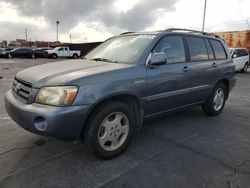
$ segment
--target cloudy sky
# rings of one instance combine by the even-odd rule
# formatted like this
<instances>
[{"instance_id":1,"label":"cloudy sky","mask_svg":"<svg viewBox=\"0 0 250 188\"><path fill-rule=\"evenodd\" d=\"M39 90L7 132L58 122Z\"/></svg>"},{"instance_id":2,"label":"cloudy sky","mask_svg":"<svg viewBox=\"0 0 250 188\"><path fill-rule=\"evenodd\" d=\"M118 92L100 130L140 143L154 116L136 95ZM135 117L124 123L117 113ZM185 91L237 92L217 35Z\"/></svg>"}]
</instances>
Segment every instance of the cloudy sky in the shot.
<instances>
[{"instance_id":1,"label":"cloudy sky","mask_svg":"<svg viewBox=\"0 0 250 188\"><path fill-rule=\"evenodd\" d=\"M47 40L52 41L56 40L56 21L60 20L59 29L59 40L65 42L69 42L69 35L72 35L72 42L84 42L101 41L106 39L111 36L127 31L138 31L159 30L171 27L176 27L194 29L200 30L202 26L203 9L205 0L0 0L0 40L6 39L10 40L18 38L25 38L25 28L28 28L28 37L32 40ZM207 9L205 30L209 32L217 31L248 30L247 19L250 23L250 0L207 0Z\"/></svg>"}]
</instances>

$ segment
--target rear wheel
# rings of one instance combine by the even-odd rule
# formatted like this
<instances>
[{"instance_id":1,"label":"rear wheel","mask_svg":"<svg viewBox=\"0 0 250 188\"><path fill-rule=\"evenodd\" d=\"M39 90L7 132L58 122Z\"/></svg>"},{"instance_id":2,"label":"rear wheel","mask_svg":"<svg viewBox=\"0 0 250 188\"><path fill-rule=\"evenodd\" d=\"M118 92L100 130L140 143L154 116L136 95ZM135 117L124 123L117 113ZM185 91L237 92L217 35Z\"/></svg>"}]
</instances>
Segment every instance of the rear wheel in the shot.
<instances>
[{"instance_id":1,"label":"rear wheel","mask_svg":"<svg viewBox=\"0 0 250 188\"><path fill-rule=\"evenodd\" d=\"M219 115L223 109L226 101L227 92L228 92L224 84L222 83L220 83L216 85L211 95L207 101L202 107L203 111L208 115L213 116Z\"/></svg>"},{"instance_id":2,"label":"rear wheel","mask_svg":"<svg viewBox=\"0 0 250 188\"><path fill-rule=\"evenodd\" d=\"M134 117L131 111L130 107L123 103L119 102L108 102L110 103L105 103L101 105L94 110L88 122L87 128L84 137L85 140L89 149L93 151L96 156L103 159L109 159L114 157L118 155L124 151L128 146L134 131Z\"/></svg>"},{"instance_id":3,"label":"rear wheel","mask_svg":"<svg viewBox=\"0 0 250 188\"><path fill-rule=\"evenodd\" d=\"M246 63L243 68L244 69L241 69L242 74L243 73L247 72L248 67L248 63Z\"/></svg>"},{"instance_id":4,"label":"rear wheel","mask_svg":"<svg viewBox=\"0 0 250 188\"><path fill-rule=\"evenodd\" d=\"M73 54L73 58L76 59L78 58L78 55L77 54Z\"/></svg>"}]
</instances>

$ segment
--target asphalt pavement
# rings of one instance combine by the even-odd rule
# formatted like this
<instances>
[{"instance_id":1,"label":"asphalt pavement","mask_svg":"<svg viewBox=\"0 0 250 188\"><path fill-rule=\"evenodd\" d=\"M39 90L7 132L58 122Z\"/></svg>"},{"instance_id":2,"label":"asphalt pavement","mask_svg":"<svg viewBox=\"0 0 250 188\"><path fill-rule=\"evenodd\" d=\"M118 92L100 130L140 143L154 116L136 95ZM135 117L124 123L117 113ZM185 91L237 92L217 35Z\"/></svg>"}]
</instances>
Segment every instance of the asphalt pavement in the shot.
<instances>
[{"instance_id":1,"label":"asphalt pavement","mask_svg":"<svg viewBox=\"0 0 250 188\"><path fill-rule=\"evenodd\" d=\"M13 78L18 71L31 66L47 63L52 63L56 60L40 59L0 59L0 187L68 187L132 187L197 188L203 187L214 188L218 187L243 188L250 187L250 71L244 74L240 73L236 75L237 83L230 95L222 115L215 117L209 117L203 114L199 107L182 111L146 121L141 131L136 134L129 147L123 154L111 160L106 161L95 158L81 143L65 141L40 136L27 132L14 123L7 114L4 108L4 93L11 88Z\"/></svg>"}]
</instances>

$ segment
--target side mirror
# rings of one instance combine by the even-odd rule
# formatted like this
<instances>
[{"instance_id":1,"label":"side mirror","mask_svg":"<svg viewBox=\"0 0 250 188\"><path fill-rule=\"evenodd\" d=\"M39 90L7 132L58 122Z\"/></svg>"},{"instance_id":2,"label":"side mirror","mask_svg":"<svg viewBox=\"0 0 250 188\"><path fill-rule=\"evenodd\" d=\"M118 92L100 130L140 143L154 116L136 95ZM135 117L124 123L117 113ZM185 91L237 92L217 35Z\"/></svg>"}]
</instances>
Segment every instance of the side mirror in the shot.
<instances>
[{"instance_id":1,"label":"side mirror","mask_svg":"<svg viewBox=\"0 0 250 188\"><path fill-rule=\"evenodd\" d=\"M234 53L232 57L235 58L238 56L235 54Z\"/></svg>"},{"instance_id":2,"label":"side mirror","mask_svg":"<svg viewBox=\"0 0 250 188\"><path fill-rule=\"evenodd\" d=\"M163 52L158 52L160 53L154 53L151 58L151 62L150 65L155 66L166 64L167 60L167 54Z\"/></svg>"}]
</instances>

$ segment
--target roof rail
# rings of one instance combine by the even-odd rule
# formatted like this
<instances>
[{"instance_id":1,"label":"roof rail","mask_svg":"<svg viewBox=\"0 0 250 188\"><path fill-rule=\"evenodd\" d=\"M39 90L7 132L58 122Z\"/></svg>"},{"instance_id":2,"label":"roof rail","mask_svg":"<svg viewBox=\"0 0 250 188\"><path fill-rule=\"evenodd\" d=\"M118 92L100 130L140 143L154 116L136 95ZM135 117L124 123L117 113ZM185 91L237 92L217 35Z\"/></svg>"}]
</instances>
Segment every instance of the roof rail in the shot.
<instances>
[{"instance_id":1,"label":"roof rail","mask_svg":"<svg viewBox=\"0 0 250 188\"><path fill-rule=\"evenodd\" d=\"M135 33L133 32L125 32L120 34L121 35L130 34L131 33Z\"/></svg>"},{"instance_id":2,"label":"roof rail","mask_svg":"<svg viewBox=\"0 0 250 188\"><path fill-rule=\"evenodd\" d=\"M178 31L182 31L191 33L205 35L221 39L221 37L212 33L202 32L204 31L193 30L182 28L171 28L164 30L169 32Z\"/></svg>"}]
</instances>

